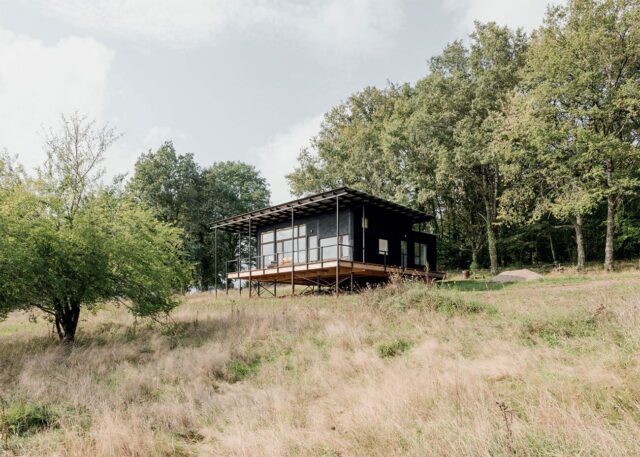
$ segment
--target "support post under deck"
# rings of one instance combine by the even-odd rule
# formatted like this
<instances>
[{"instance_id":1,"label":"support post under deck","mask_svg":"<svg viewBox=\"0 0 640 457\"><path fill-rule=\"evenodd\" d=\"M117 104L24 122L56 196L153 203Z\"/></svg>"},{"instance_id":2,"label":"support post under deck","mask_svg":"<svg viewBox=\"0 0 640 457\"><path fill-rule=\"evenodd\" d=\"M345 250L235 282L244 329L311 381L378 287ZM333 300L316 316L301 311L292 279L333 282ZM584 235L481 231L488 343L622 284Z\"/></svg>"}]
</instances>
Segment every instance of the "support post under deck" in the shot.
<instances>
[{"instance_id":1,"label":"support post under deck","mask_svg":"<svg viewBox=\"0 0 640 457\"><path fill-rule=\"evenodd\" d=\"M336 276L335 292L337 297L339 294L339 280L340 258L340 251L339 220L339 195L336 195Z\"/></svg>"},{"instance_id":2,"label":"support post under deck","mask_svg":"<svg viewBox=\"0 0 640 457\"><path fill-rule=\"evenodd\" d=\"M292 206L291 211L291 220L292 242L291 265L291 283L292 295L295 295L295 283L294 278L295 258L297 238L296 239L294 220L294 209Z\"/></svg>"}]
</instances>

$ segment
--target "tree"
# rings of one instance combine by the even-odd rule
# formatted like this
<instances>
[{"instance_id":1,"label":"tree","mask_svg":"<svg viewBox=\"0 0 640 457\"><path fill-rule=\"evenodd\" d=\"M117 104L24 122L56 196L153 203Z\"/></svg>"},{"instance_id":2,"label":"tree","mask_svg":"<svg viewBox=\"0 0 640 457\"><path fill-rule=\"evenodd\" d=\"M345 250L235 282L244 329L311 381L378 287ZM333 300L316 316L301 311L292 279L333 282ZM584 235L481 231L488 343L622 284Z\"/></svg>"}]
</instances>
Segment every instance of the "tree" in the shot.
<instances>
[{"instance_id":1,"label":"tree","mask_svg":"<svg viewBox=\"0 0 640 457\"><path fill-rule=\"evenodd\" d=\"M437 151L438 176L449 197L450 209L458 214L470 233L468 240L472 243L473 263L477 262L477 254L480 244L474 233L478 226L478 217L484 222L491 272L496 275L498 268L497 237L498 209L500 197L504 187L502 180L502 150L495 145L502 130L511 94L519 80L519 70L523 65L527 42L526 35L492 23L486 24L477 23L468 49L460 41L448 45L442 54L431 59L429 75L417 83L416 91L420 106L416 111L418 129L422 131L423 142Z\"/></svg>"},{"instance_id":2,"label":"tree","mask_svg":"<svg viewBox=\"0 0 640 457\"><path fill-rule=\"evenodd\" d=\"M389 86L385 91L370 86L353 95L345 102L333 108L325 115L319 134L312 141L311 148L302 150L298 159L299 164L295 171L286 177L294 195L300 195L327 190L345 185L397 201L409 201L401 164L403 159L402 150L390 148L385 132L394 112L396 101L403 97L409 97L408 87Z\"/></svg>"},{"instance_id":3,"label":"tree","mask_svg":"<svg viewBox=\"0 0 640 457\"><path fill-rule=\"evenodd\" d=\"M640 122L640 82L637 75L640 70L640 2L636 0L571 0L566 7L551 8L544 25L537 33L532 45L527 67L531 83L531 96L535 98L539 106L546 105L567 129L566 135L578 148L582 163L593 164L589 172L595 183L586 189L593 199L605 200L607 208L605 254L605 270L613 270L616 212L624 198L633 196L639 187L640 151L638 147L638 129Z\"/></svg>"},{"instance_id":4,"label":"tree","mask_svg":"<svg viewBox=\"0 0 640 457\"><path fill-rule=\"evenodd\" d=\"M586 259L583 231L585 218L597 207L598 199L591 190L598 179L594 175L594 167L588 154L583 154L587 148L580 139L575 137L573 123L557 113L553 106L547 103L530 71L525 71L522 91L515 96L505 129L504 146L506 151L505 181L506 189L502 196L500 210L503 219L510 222L535 224L545 217L551 216L557 220L570 223L574 229L577 255L577 271L583 271Z\"/></svg>"},{"instance_id":5,"label":"tree","mask_svg":"<svg viewBox=\"0 0 640 457\"><path fill-rule=\"evenodd\" d=\"M139 207L129 200L121 198L98 185L99 165L104 153L115 137L111 129L99 128L80 115L63 118L60 133L51 131L47 142L49 157L38 180L28 179L3 191L0 201L0 317L15 309L39 309L50 317L62 342L74 341L82 307L90 309L101 303L114 300L129 308L136 316L153 316L170 311L177 304L173 293L184 286L189 274L189 267L182 259L182 248L179 230L157 221L150 212Z\"/></svg>"},{"instance_id":6,"label":"tree","mask_svg":"<svg viewBox=\"0 0 640 457\"><path fill-rule=\"evenodd\" d=\"M240 162L220 162L204 169L196 163L192 154L178 154L171 142L165 142L158 150L142 154L136 163L134 175L127 185L128 190L136 200L150 208L161 221L175 225L183 229L185 247L188 257L195 265L195 282L200 289L207 289L212 284L221 284L221 277L214 278L214 236L210 226L217 220L236 214L268 206L270 193L265 180L254 167ZM236 237L220 234L217 253L220 265L235 257Z\"/></svg>"}]
</instances>

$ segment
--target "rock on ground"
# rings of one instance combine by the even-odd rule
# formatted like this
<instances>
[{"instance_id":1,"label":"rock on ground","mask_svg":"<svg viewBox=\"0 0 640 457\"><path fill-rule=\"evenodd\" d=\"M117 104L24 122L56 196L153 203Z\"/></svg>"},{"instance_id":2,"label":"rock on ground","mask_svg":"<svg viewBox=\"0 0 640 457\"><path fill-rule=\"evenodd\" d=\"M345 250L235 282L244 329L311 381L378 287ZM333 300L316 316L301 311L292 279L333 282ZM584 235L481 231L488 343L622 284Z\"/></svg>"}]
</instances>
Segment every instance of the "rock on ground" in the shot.
<instances>
[{"instance_id":1,"label":"rock on ground","mask_svg":"<svg viewBox=\"0 0 640 457\"><path fill-rule=\"evenodd\" d=\"M518 270L505 271L499 274L492 278L492 282L512 282L542 280L542 275L527 269L522 269Z\"/></svg>"}]
</instances>

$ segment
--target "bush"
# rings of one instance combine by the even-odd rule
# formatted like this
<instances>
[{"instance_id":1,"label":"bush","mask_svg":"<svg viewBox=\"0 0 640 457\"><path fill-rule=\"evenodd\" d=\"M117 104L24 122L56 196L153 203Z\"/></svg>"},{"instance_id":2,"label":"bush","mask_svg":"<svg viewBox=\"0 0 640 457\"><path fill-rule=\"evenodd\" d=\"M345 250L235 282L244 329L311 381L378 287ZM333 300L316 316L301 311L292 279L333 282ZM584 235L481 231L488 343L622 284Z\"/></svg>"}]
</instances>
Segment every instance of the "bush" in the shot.
<instances>
[{"instance_id":1,"label":"bush","mask_svg":"<svg viewBox=\"0 0 640 457\"><path fill-rule=\"evenodd\" d=\"M384 343L378 346L377 351L378 355L383 358L389 358L398 356L410 349L412 345L409 341L402 339L398 339L388 343Z\"/></svg>"},{"instance_id":2,"label":"bush","mask_svg":"<svg viewBox=\"0 0 640 457\"><path fill-rule=\"evenodd\" d=\"M243 380L256 374L259 370L261 362L261 357L258 355L246 355L234 358L233 358L227 362L225 369L227 382L235 383Z\"/></svg>"},{"instance_id":3,"label":"bush","mask_svg":"<svg viewBox=\"0 0 640 457\"><path fill-rule=\"evenodd\" d=\"M43 429L52 427L56 424L57 416L53 410L48 406L29 403L18 403L9 406L4 410L4 414L0 418L0 429L6 429L12 435L22 436L27 434L36 432Z\"/></svg>"}]
</instances>

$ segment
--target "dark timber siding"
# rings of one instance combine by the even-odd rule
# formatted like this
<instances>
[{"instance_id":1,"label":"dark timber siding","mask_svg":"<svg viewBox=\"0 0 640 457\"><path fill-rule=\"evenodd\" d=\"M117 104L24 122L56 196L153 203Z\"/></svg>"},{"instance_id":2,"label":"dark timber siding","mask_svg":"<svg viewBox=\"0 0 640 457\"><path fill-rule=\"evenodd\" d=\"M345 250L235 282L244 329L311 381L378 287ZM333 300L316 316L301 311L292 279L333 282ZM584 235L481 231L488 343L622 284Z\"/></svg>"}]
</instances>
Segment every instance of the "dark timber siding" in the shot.
<instances>
[{"instance_id":1,"label":"dark timber siding","mask_svg":"<svg viewBox=\"0 0 640 457\"><path fill-rule=\"evenodd\" d=\"M364 231L364 259L363 254L362 205L348 208L341 208L339 214L339 235L349 235L349 242L353 247L352 260L377 264L385 264L385 257L379 253L379 239L386 239L388 243L388 254L386 258L387 265L394 266L401 266L401 240L407 240L407 268L425 268L414 263L414 243L418 242L427 244L427 259L430 270L437 271L436 237L430 234L413 231L411 220L377 207L364 206L364 212L369 225ZM306 224L307 236L317 235L319 239L336 236L336 213L334 209L317 215L296 218L294 213L294 225ZM292 222L290 221L258 228L257 233L259 243L261 233L268 230L290 227Z\"/></svg>"}]
</instances>

